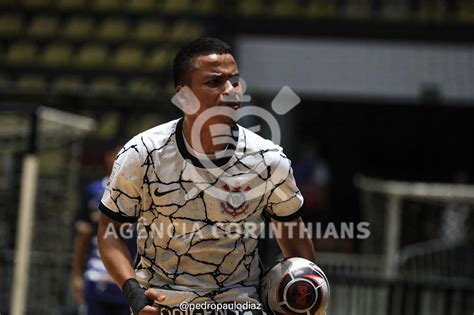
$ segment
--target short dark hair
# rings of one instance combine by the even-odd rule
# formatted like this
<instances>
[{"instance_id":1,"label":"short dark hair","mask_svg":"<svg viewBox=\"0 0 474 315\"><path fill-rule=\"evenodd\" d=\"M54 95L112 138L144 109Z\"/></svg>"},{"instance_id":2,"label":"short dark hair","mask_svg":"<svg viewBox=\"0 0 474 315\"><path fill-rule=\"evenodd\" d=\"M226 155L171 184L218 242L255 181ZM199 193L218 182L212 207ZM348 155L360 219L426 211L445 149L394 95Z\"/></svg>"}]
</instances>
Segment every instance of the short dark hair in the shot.
<instances>
[{"instance_id":1,"label":"short dark hair","mask_svg":"<svg viewBox=\"0 0 474 315\"><path fill-rule=\"evenodd\" d=\"M173 76L175 87L179 85L185 85L189 75L194 68L194 62L196 57L212 54L232 54L231 47L223 41L216 38L208 37L203 37L189 43L180 49L175 57L173 64Z\"/></svg>"}]
</instances>

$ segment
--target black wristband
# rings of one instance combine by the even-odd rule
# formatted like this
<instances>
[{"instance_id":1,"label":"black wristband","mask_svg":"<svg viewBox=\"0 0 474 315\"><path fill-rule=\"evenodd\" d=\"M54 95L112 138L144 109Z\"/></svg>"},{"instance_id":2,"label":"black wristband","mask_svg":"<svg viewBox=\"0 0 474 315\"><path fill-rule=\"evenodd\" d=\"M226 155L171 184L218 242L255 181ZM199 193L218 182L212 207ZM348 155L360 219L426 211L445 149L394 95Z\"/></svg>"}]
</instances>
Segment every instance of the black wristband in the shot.
<instances>
[{"instance_id":1,"label":"black wristband","mask_svg":"<svg viewBox=\"0 0 474 315\"><path fill-rule=\"evenodd\" d=\"M148 305L153 305L153 300L148 299L145 294L145 289L141 287L138 281L133 278L129 278L131 279L126 280L122 288L123 293L127 297L129 306L132 308L133 314L138 315L141 309Z\"/></svg>"}]
</instances>

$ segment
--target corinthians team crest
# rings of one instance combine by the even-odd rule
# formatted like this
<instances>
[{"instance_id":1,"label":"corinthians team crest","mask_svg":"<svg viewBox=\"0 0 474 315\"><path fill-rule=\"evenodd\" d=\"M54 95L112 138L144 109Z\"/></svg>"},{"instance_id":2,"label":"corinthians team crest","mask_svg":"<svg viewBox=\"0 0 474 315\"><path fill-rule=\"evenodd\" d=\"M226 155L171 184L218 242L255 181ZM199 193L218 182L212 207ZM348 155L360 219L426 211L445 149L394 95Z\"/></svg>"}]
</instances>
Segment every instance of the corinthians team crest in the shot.
<instances>
[{"instance_id":1,"label":"corinthians team crest","mask_svg":"<svg viewBox=\"0 0 474 315\"><path fill-rule=\"evenodd\" d=\"M249 208L249 204L247 202L246 198L245 193L251 190L251 189L248 185L243 191L241 185L237 182L235 187L231 187L226 184L222 187L227 193L226 202L222 201L221 204L223 211L235 217L235 216L239 215L243 213Z\"/></svg>"}]
</instances>

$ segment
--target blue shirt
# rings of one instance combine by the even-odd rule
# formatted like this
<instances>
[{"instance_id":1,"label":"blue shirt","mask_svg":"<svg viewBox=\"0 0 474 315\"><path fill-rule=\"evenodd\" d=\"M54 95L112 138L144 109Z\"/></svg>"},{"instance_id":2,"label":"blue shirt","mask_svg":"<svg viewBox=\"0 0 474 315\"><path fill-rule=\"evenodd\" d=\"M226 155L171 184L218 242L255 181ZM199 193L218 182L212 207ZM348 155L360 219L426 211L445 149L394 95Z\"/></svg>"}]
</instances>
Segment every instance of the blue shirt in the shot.
<instances>
[{"instance_id":1,"label":"blue shirt","mask_svg":"<svg viewBox=\"0 0 474 315\"><path fill-rule=\"evenodd\" d=\"M95 288L92 291L85 294L91 294L102 297L108 300L114 300L118 302L124 300L121 290L117 287L108 273L103 263L99 253L97 241L97 233L100 214L98 207L107 182L107 178L94 181L88 184L84 192L82 207L78 217L78 221L88 222L93 228L93 236L89 245L84 274L84 279L86 283L86 291L91 287ZM106 230L110 233L115 233L125 239L132 257L135 257L136 251L136 240L135 225L131 225L126 229L117 230L112 226Z\"/></svg>"}]
</instances>

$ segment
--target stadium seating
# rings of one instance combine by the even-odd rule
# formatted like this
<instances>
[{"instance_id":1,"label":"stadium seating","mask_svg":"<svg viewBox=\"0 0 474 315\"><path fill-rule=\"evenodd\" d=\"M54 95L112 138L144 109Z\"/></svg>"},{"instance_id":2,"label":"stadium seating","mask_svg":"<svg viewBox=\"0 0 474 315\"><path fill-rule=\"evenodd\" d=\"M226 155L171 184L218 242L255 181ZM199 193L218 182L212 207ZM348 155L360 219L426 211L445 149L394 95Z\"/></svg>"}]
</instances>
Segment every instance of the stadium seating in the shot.
<instances>
[{"instance_id":1,"label":"stadium seating","mask_svg":"<svg viewBox=\"0 0 474 315\"><path fill-rule=\"evenodd\" d=\"M109 12L112 11L118 11L122 9L123 7L124 1L120 0L93 0L92 9L99 11Z\"/></svg>"},{"instance_id":2,"label":"stadium seating","mask_svg":"<svg viewBox=\"0 0 474 315\"><path fill-rule=\"evenodd\" d=\"M10 65L32 65L36 57L38 49L33 43L26 41L19 41L17 42L13 42L9 47L6 57L6 63Z\"/></svg>"},{"instance_id":3,"label":"stadium seating","mask_svg":"<svg viewBox=\"0 0 474 315\"><path fill-rule=\"evenodd\" d=\"M55 36L57 32L58 28L58 19L51 16L46 16L40 15L34 17L29 27L28 31L28 35L34 38L51 38Z\"/></svg>"},{"instance_id":4,"label":"stadium seating","mask_svg":"<svg viewBox=\"0 0 474 315\"><path fill-rule=\"evenodd\" d=\"M276 0L271 9L271 15L275 17L296 17L300 16L301 12L300 11L301 7L299 3L295 1L289 0Z\"/></svg>"},{"instance_id":5,"label":"stadium seating","mask_svg":"<svg viewBox=\"0 0 474 315\"><path fill-rule=\"evenodd\" d=\"M83 90L85 85L81 77L76 75L63 75L56 77L52 82L51 87L52 85L52 90L58 92L76 92L81 91Z\"/></svg>"},{"instance_id":6,"label":"stadium seating","mask_svg":"<svg viewBox=\"0 0 474 315\"><path fill-rule=\"evenodd\" d=\"M151 12L154 10L155 6L155 1L153 0L128 0L125 9L128 11L138 13Z\"/></svg>"},{"instance_id":7,"label":"stadium seating","mask_svg":"<svg viewBox=\"0 0 474 315\"><path fill-rule=\"evenodd\" d=\"M194 6L193 9L193 13L201 15L210 15L214 14L217 10L217 6L218 6L217 2L214 0L197 0L193 1Z\"/></svg>"},{"instance_id":8,"label":"stadium seating","mask_svg":"<svg viewBox=\"0 0 474 315\"><path fill-rule=\"evenodd\" d=\"M22 16L19 14L9 14L8 13L0 15L0 34L1 38L10 38L21 35L22 32L23 22Z\"/></svg>"},{"instance_id":9,"label":"stadium seating","mask_svg":"<svg viewBox=\"0 0 474 315\"><path fill-rule=\"evenodd\" d=\"M51 3L53 1L49 0L20 0L21 4L26 8L33 9L43 8L47 8Z\"/></svg>"},{"instance_id":10,"label":"stadium seating","mask_svg":"<svg viewBox=\"0 0 474 315\"><path fill-rule=\"evenodd\" d=\"M162 48L155 48L149 55L146 59L145 68L146 69L150 71L157 71L164 70L165 67L168 63L171 58L170 59L169 53L166 49Z\"/></svg>"},{"instance_id":11,"label":"stadium seating","mask_svg":"<svg viewBox=\"0 0 474 315\"><path fill-rule=\"evenodd\" d=\"M91 81L90 88L90 92L94 93L95 94L111 94L116 93L121 90L120 89L120 80L114 77L108 76L104 76L95 79Z\"/></svg>"},{"instance_id":12,"label":"stadium seating","mask_svg":"<svg viewBox=\"0 0 474 315\"><path fill-rule=\"evenodd\" d=\"M303 16L313 19L322 18L332 18L336 17L337 13L337 2L330 0L310 0L306 7L304 11Z\"/></svg>"},{"instance_id":13,"label":"stadium seating","mask_svg":"<svg viewBox=\"0 0 474 315\"><path fill-rule=\"evenodd\" d=\"M73 11L83 9L86 7L86 0L56 0L56 7L58 10L67 11Z\"/></svg>"},{"instance_id":14,"label":"stadium seating","mask_svg":"<svg viewBox=\"0 0 474 315\"><path fill-rule=\"evenodd\" d=\"M87 44L80 49L76 56L74 64L81 68L91 68L104 67L107 60L107 56L108 52L107 47L101 44Z\"/></svg>"},{"instance_id":15,"label":"stadium seating","mask_svg":"<svg viewBox=\"0 0 474 315\"><path fill-rule=\"evenodd\" d=\"M175 22L171 31L170 40L178 43L182 42L186 42L195 39L199 37L204 33L202 28L199 24L185 20L179 20Z\"/></svg>"},{"instance_id":16,"label":"stadium seating","mask_svg":"<svg viewBox=\"0 0 474 315\"><path fill-rule=\"evenodd\" d=\"M461 21L470 23L474 23L474 5L473 1L469 0L461 0L459 4L458 16Z\"/></svg>"},{"instance_id":17,"label":"stadium seating","mask_svg":"<svg viewBox=\"0 0 474 315\"><path fill-rule=\"evenodd\" d=\"M4 90L10 88L10 86L9 86L11 81L8 75L6 74L0 73L0 90Z\"/></svg>"},{"instance_id":18,"label":"stadium seating","mask_svg":"<svg viewBox=\"0 0 474 315\"><path fill-rule=\"evenodd\" d=\"M99 39L107 41L117 41L126 39L128 31L127 21L123 19L119 18L107 18L100 24L97 30L96 34Z\"/></svg>"},{"instance_id":19,"label":"stadium seating","mask_svg":"<svg viewBox=\"0 0 474 315\"><path fill-rule=\"evenodd\" d=\"M91 34L94 27L94 22L92 18L80 16L74 16L69 19L66 23L61 33L61 36L67 39L87 39Z\"/></svg>"},{"instance_id":20,"label":"stadium seating","mask_svg":"<svg viewBox=\"0 0 474 315\"><path fill-rule=\"evenodd\" d=\"M161 41L165 40L166 31L166 27L164 25L161 21L154 20L150 20L145 20L139 21L132 35L133 39L144 43L148 42L152 42Z\"/></svg>"},{"instance_id":21,"label":"stadium seating","mask_svg":"<svg viewBox=\"0 0 474 315\"><path fill-rule=\"evenodd\" d=\"M239 14L243 16L256 16L260 15L264 13L265 7L263 1L264 0L254 0L256 1L248 0L243 0L239 2L238 9Z\"/></svg>"},{"instance_id":22,"label":"stadium seating","mask_svg":"<svg viewBox=\"0 0 474 315\"><path fill-rule=\"evenodd\" d=\"M160 88L158 84L152 80L144 78L132 78L127 82L126 89L130 94L134 95L138 95L151 96L156 95L159 90L160 92Z\"/></svg>"},{"instance_id":23,"label":"stadium seating","mask_svg":"<svg viewBox=\"0 0 474 315\"><path fill-rule=\"evenodd\" d=\"M20 89L24 90L39 91L44 92L47 86L47 82L43 75L36 74L23 74L17 81L17 87Z\"/></svg>"},{"instance_id":24,"label":"stadium seating","mask_svg":"<svg viewBox=\"0 0 474 315\"><path fill-rule=\"evenodd\" d=\"M73 51L72 47L70 45L59 43L52 43L45 48L40 58L40 65L47 67L53 67L68 66L70 63L72 57Z\"/></svg>"},{"instance_id":25,"label":"stadium seating","mask_svg":"<svg viewBox=\"0 0 474 315\"><path fill-rule=\"evenodd\" d=\"M131 46L125 45L127 46L119 47L116 51L112 58L112 66L118 69L123 69L127 70L139 69L143 64L143 51L138 47Z\"/></svg>"},{"instance_id":26,"label":"stadium seating","mask_svg":"<svg viewBox=\"0 0 474 315\"><path fill-rule=\"evenodd\" d=\"M185 13L189 11L191 9L192 5L192 1L190 0L164 0L165 3L162 8L163 12L170 14L176 15L181 13Z\"/></svg>"},{"instance_id":27,"label":"stadium seating","mask_svg":"<svg viewBox=\"0 0 474 315\"><path fill-rule=\"evenodd\" d=\"M103 81L95 91L121 87L133 94L155 90L156 82L139 77L154 72L159 73L169 69L175 52L182 43L195 39L205 34L226 32L220 23L233 23L232 19L242 17L251 19L298 20L305 17L309 22L313 19L336 19L361 20L372 19L374 12L373 1L367 0L348 1L314 0L295 1L289 0L251 0L229 1L207 0L0 0L0 39L2 43L0 50L0 66L6 66L3 82L27 75L22 81L21 87L46 85L54 89L74 91L80 86L84 87L88 81L82 76L84 71L108 77L117 76L129 83L122 85L108 83L109 88L104 89ZM420 1L420 9L414 14L406 2L388 1L383 3L378 19L402 21L414 17L427 22L446 19L472 23L474 19L474 5L472 0L458 0L455 11L448 9L438 1ZM40 80L32 80L31 71L47 74ZM162 90L166 90L166 82L160 82Z\"/></svg>"}]
</instances>

